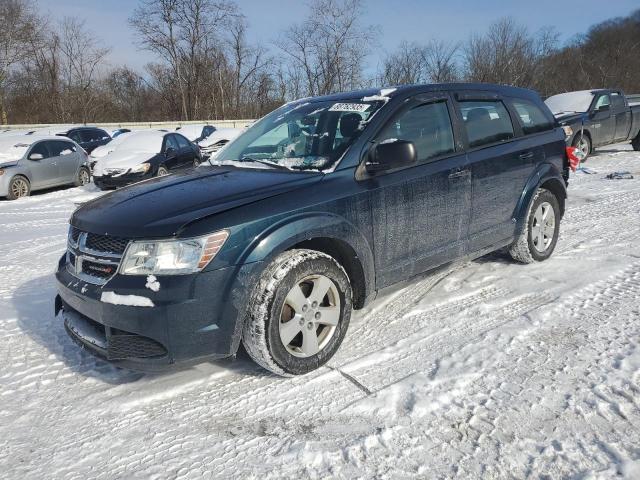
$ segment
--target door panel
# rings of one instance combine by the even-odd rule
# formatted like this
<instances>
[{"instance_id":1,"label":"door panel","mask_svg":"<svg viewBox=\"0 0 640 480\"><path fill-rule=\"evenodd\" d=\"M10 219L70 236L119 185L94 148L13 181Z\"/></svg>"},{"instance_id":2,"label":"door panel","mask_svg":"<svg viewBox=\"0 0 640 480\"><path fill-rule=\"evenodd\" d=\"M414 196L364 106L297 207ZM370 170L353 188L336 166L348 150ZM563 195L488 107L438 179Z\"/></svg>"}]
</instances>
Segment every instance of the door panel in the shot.
<instances>
[{"instance_id":1,"label":"door panel","mask_svg":"<svg viewBox=\"0 0 640 480\"><path fill-rule=\"evenodd\" d=\"M418 95L405 103L376 137L373 147L382 142L392 142L396 139L413 142L416 148L418 165L366 179L365 184L371 193L374 231L374 248L377 271L377 283L382 287L395 283L462 256L465 252L471 197L470 172L467 167L466 154L456 151L454 135L451 122L452 110L448 97L430 95Z\"/></svg>"},{"instance_id":2,"label":"door panel","mask_svg":"<svg viewBox=\"0 0 640 480\"><path fill-rule=\"evenodd\" d=\"M79 153L74 145L69 142L61 141L52 142L51 150L52 155L56 156L56 160L58 168L59 176L58 181L62 184L70 183L74 181L79 167Z\"/></svg>"},{"instance_id":3,"label":"door panel","mask_svg":"<svg viewBox=\"0 0 640 480\"><path fill-rule=\"evenodd\" d=\"M613 143L614 138L616 121L611 108L610 96L606 93L605 95L601 95L597 98L591 118L593 135L593 140L594 146L606 145ZM599 110L600 106L609 106L609 110Z\"/></svg>"},{"instance_id":4,"label":"door panel","mask_svg":"<svg viewBox=\"0 0 640 480\"><path fill-rule=\"evenodd\" d=\"M535 129L538 120L533 111L526 112L522 109L528 106L523 103L520 110L510 113L503 99L491 98L484 100L480 91L476 101L471 93L456 103L470 149L467 154L472 176L472 205L469 226L469 252L476 252L503 242L513 237L515 231L514 212L525 185L540 158L544 158L544 148L536 145L535 137L515 137L522 134L522 128L514 116L523 115L525 119L527 128Z\"/></svg>"},{"instance_id":5,"label":"door panel","mask_svg":"<svg viewBox=\"0 0 640 480\"><path fill-rule=\"evenodd\" d=\"M170 134L165 136L165 144L164 151L166 159L164 163L166 168L169 170L173 170L177 169L180 165L181 160L180 157L180 148L174 134Z\"/></svg>"},{"instance_id":6,"label":"door panel","mask_svg":"<svg viewBox=\"0 0 640 480\"><path fill-rule=\"evenodd\" d=\"M26 160L29 169L31 174L31 182L32 188L42 188L56 184L58 176L58 170L55 158L51 157L50 150L48 147L49 141L43 141L35 144L30 150ZM40 160L29 160L28 157L34 153L42 154L44 158Z\"/></svg>"},{"instance_id":7,"label":"door panel","mask_svg":"<svg viewBox=\"0 0 640 480\"><path fill-rule=\"evenodd\" d=\"M615 128L614 141L621 142L628 139L631 127L632 118L630 109L622 94L618 93L612 93L611 98L613 115L615 116Z\"/></svg>"}]
</instances>

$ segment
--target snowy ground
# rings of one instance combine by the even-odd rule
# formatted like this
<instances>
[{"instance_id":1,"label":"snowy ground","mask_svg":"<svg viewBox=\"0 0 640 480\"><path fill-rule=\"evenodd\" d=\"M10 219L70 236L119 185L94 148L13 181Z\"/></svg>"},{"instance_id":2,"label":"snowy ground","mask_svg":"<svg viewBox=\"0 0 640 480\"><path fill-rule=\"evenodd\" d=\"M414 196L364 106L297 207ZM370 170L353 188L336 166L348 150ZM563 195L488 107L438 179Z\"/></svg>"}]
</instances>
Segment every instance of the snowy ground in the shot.
<instances>
[{"instance_id":1,"label":"snowy ground","mask_svg":"<svg viewBox=\"0 0 640 480\"><path fill-rule=\"evenodd\" d=\"M326 367L303 378L284 379L268 375L242 355L234 362L227 361L160 376L147 376L114 368L75 347L53 315L54 285L52 271L65 246L67 219L77 203L97 194L92 188L57 190L16 202L0 201L0 467L3 478L273 478L277 477L346 478L640 478L640 155L625 145L609 148L587 162L598 174L577 173L572 177L568 207L555 256L541 264L521 266L496 253L451 271L439 272L388 295L354 318L339 355ZM623 169L636 173L635 180L604 180L605 173Z\"/></svg>"}]
</instances>

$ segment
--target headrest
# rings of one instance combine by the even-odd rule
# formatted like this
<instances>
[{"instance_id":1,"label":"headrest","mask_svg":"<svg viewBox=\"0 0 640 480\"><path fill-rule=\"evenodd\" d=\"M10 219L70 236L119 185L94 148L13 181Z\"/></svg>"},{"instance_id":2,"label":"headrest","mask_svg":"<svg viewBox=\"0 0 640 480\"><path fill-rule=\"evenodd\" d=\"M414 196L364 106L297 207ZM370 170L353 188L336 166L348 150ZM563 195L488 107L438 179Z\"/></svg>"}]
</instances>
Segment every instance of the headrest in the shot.
<instances>
[{"instance_id":1,"label":"headrest","mask_svg":"<svg viewBox=\"0 0 640 480\"><path fill-rule=\"evenodd\" d=\"M355 113L350 113L343 115L340 119L340 132L343 137L350 137L354 136L362 120L362 118L359 114Z\"/></svg>"},{"instance_id":2,"label":"headrest","mask_svg":"<svg viewBox=\"0 0 640 480\"><path fill-rule=\"evenodd\" d=\"M482 120L483 121L490 121L491 119L489 112L483 108L475 108L470 110L467 114L467 122Z\"/></svg>"}]
</instances>

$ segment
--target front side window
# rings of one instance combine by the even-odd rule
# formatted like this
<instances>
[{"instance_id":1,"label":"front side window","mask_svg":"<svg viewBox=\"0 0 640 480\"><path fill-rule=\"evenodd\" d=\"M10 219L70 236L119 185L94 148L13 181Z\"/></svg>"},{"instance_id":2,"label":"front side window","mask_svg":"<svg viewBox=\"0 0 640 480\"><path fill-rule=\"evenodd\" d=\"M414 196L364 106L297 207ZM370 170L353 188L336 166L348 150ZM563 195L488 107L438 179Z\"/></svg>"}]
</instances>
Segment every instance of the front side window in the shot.
<instances>
[{"instance_id":1,"label":"front side window","mask_svg":"<svg viewBox=\"0 0 640 480\"><path fill-rule=\"evenodd\" d=\"M384 143L399 140L411 141L415 144L418 162L423 162L455 151L453 132L450 118L446 102L442 101L435 103L428 103L412 107L402 113L385 127L378 137L377 142Z\"/></svg>"},{"instance_id":2,"label":"front side window","mask_svg":"<svg viewBox=\"0 0 640 480\"><path fill-rule=\"evenodd\" d=\"M177 135L173 135L177 141L179 148L189 148L190 146L190 142L184 137L182 135L176 134Z\"/></svg>"},{"instance_id":3,"label":"front side window","mask_svg":"<svg viewBox=\"0 0 640 480\"><path fill-rule=\"evenodd\" d=\"M47 147L47 143L51 143L42 141L34 145L29 153L29 157L34 154L41 154L43 159L46 158L50 157L49 149Z\"/></svg>"},{"instance_id":4,"label":"front side window","mask_svg":"<svg viewBox=\"0 0 640 480\"><path fill-rule=\"evenodd\" d=\"M459 102L460 108L468 138L470 148L477 147L498 142L506 141L514 137L514 132L512 123L508 112L504 104L500 101L463 101Z\"/></svg>"},{"instance_id":5,"label":"front side window","mask_svg":"<svg viewBox=\"0 0 640 480\"><path fill-rule=\"evenodd\" d=\"M92 142L98 139L96 134L95 134L93 130L83 130L80 132L80 136L82 140L82 142Z\"/></svg>"},{"instance_id":6,"label":"front side window","mask_svg":"<svg viewBox=\"0 0 640 480\"><path fill-rule=\"evenodd\" d=\"M511 102L520 120L520 121L524 135L551 130L554 128L554 124L535 103L526 100L518 99Z\"/></svg>"},{"instance_id":7,"label":"front side window","mask_svg":"<svg viewBox=\"0 0 640 480\"><path fill-rule=\"evenodd\" d=\"M74 131L69 134L68 137L77 143L81 143L87 140L83 140L83 139L78 131Z\"/></svg>"},{"instance_id":8,"label":"front side window","mask_svg":"<svg viewBox=\"0 0 640 480\"><path fill-rule=\"evenodd\" d=\"M599 110L601 107L610 105L610 99L609 95L605 94L606 95L602 95L597 99L596 104L594 108L595 110Z\"/></svg>"},{"instance_id":9,"label":"front side window","mask_svg":"<svg viewBox=\"0 0 640 480\"><path fill-rule=\"evenodd\" d=\"M247 166L257 163L269 164L295 170L323 170L333 166L360 135L368 121L384 102L378 101L367 102L356 98L348 100L336 101L300 102L286 105L269 114L228 145L215 159L215 163L246 162Z\"/></svg>"},{"instance_id":10,"label":"front side window","mask_svg":"<svg viewBox=\"0 0 640 480\"><path fill-rule=\"evenodd\" d=\"M173 136L171 133L171 135L167 135L166 139L165 148L165 152L166 152L170 149L174 149L172 150L177 151L179 150L179 146L174 134Z\"/></svg>"}]
</instances>

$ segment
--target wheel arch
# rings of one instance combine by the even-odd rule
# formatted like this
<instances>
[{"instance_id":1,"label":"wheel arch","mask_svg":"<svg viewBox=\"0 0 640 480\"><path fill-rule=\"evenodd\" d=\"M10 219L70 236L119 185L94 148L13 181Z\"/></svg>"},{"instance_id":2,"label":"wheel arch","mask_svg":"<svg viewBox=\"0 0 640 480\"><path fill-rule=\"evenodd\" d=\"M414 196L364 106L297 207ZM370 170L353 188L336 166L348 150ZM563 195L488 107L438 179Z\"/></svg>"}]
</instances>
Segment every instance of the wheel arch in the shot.
<instances>
[{"instance_id":1,"label":"wheel arch","mask_svg":"<svg viewBox=\"0 0 640 480\"><path fill-rule=\"evenodd\" d=\"M517 206L515 210L513 218L516 224L516 236L522 232L531 203L538 188L544 188L552 192L557 197L562 217L564 214L567 195L566 185L562 177L561 173L555 165L548 163L544 163L531 175L523 191Z\"/></svg>"},{"instance_id":2,"label":"wheel arch","mask_svg":"<svg viewBox=\"0 0 640 480\"><path fill-rule=\"evenodd\" d=\"M346 271L353 289L353 303L355 309L362 308L375 291L375 275L373 253L367 240L358 229L344 218L334 214L320 213L313 213L296 216L274 225L262 234L257 236L242 256L241 263L263 262L268 263L281 253L292 249L301 248L319 251L333 257Z\"/></svg>"}]
</instances>

